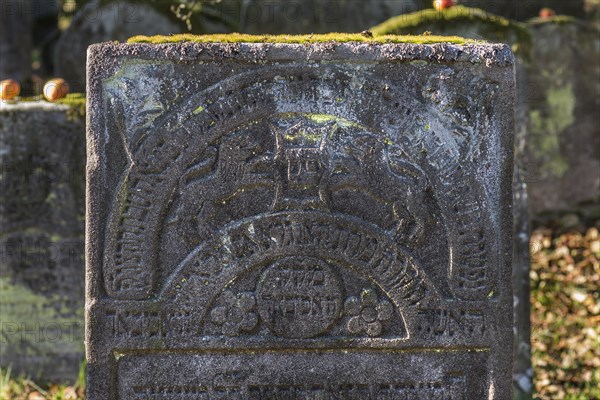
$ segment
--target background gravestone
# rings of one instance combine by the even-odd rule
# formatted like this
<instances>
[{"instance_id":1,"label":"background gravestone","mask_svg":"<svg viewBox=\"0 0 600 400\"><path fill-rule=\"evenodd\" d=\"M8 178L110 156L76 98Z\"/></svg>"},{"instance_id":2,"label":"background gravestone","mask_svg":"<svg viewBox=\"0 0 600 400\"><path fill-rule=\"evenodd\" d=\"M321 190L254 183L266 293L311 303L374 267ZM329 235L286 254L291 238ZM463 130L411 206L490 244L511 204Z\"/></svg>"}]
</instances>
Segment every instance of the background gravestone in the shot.
<instances>
[{"instance_id":1,"label":"background gravestone","mask_svg":"<svg viewBox=\"0 0 600 400\"><path fill-rule=\"evenodd\" d=\"M85 92L85 65L87 49L90 44L112 40L122 41L132 36L140 34L168 34L179 33L183 31L181 25L169 18L169 14L162 14L151 6L142 2L116 1L105 4L98 0L92 0L84 5L76 15L66 31L60 37L55 47L55 74L67 80L76 91Z\"/></svg>"},{"instance_id":2,"label":"background gravestone","mask_svg":"<svg viewBox=\"0 0 600 400\"><path fill-rule=\"evenodd\" d=\"M535 91L529 104L529 137L527 149L528 165L529 197L532 210L539 214L546 212L555 213L562 211L578 212L586 218L600 218L600 115L598 111L600 107L600 34L598 27L571 19L532 22L529 27L532 37L532 59L529 77L532 87Z\"/></svg>"},{"instance_id":3,"label":"background gravestone","mask_svg":"<svg viewBox=\"0 0 600 400\"><path fill-rule=\"evenodd\" d=\"M507 45L435 45L354 43L274 44L187 44L101 44L90 47L89 67L87 306L88 399L174 399L184 395L215 398L301 398L334 394L360 399L399 396L422 398L511 398L512 343L511 232L514 61Z\"/></svg>"},{"instance_id":4,"label":"background gravestone","mask_svg":"<svg viewBox=\"0 0 600 400\"><path fill-rule=\"evenodd\" d=\"M517 56L515 68L517 95L515 110L514 170L513 180L513 263L512 280L514 311L513 376L513 400L522 400L531 399L533 390L533 372L531 356L531 325L530 318L531 314L530 297L530 235L531 231L530 214L527 191L527 176L526 172L528 164L526 152L528 142L527 117L528 108L527 104L531 99L531 93L526 89L529 85L523 60Z\"/></svg>"},{"instance_id":5,"label":"background gravestone","mask_svg":"<svg viewBox=\"0 0 600 400\"><path fill-rule=\"evenodd\" d=\"M84 358L83 347L83 307L84 289L83 242L85 141L85 124L74 106L52 104L41 101L0 105L0 227L0 368L11 367L15 377L20 374L43 381L60 382L74 382Z\"/></svg>"}]
</instances>

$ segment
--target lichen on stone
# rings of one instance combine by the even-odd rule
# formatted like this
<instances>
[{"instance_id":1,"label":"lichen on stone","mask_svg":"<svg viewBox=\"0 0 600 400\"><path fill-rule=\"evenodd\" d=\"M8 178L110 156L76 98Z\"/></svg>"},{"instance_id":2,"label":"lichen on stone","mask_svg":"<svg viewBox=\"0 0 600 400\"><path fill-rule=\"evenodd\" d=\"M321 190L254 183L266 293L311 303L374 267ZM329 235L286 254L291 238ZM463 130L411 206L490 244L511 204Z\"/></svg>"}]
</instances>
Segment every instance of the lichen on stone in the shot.
<instances>
[{"instance_id":1,"label":"lichen on stone","mask_svg":"<svg viewBox=\"0 0 600 400\"><path fill-rule=\"evenodd\" d=\"M83 310L73 309L68 300L54 296L48 297L36 293L21 285L11 282L8 278L0 277L0 319L2 326L0 333L7 346L1 346L0 357L3 358L14 349L10 349L11 346L18 346L24 351L40 356L56 353L58 351L83 351L83 344L73 340L73 335L80 335L83 327ZM47 354L38 354L39 350ZM60 347L56 343L60 341ZM33 346L28 346L27 342Z\"/></svg>"},{"instance_id":2,"label":"lichen on stone","mask_svg":"<svg viewBox=\"0 0 600 400\"><path fill-rule=\"evenodd\" d=\"M575 99L573 88L569 85L549 88L546 93L546 106L543 110L537 109L531 110L529 114L530 124L531 143L530 148L533 156L542 163L540 169L546 175L552 176L558 178L562 177L567 171L569 167L567 160L561 153L561 147L560 138L566 128L573 124L574 118Z\"/></svg>"}]
</instances>

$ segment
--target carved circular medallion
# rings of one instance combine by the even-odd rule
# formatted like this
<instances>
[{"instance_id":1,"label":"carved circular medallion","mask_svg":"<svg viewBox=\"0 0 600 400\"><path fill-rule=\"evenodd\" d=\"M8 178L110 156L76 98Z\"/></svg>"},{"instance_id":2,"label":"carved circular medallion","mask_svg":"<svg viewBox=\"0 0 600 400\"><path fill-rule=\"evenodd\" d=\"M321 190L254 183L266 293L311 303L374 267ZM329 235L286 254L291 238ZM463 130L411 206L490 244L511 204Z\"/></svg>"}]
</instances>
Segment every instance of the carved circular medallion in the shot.
<instances>
[{"instance_id":1,"label":"carved circular medallion","mask_svg":"<svg viewBox=\"0 0 600 400\"><path fill-rule=\"evenodd\" d=\"M310 338L326 332L335 322L339 318L342 308L343 295L340 281L328 264L321 260L310 257L287 257L277 261L264 271L258 284L257 292L258 310L263 322L275 335L290 338Z\"/></svg>"}]
</instances>

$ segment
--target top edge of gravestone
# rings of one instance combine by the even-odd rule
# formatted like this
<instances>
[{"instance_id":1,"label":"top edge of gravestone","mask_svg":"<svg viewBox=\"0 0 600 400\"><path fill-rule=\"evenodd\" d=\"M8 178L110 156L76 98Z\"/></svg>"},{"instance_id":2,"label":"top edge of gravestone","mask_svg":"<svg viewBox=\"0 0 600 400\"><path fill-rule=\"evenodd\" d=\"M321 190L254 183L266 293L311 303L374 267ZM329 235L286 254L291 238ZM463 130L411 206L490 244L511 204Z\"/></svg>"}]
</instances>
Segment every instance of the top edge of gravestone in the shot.
<instances>
[{"instance_id":1,"label":"top edge of gravestone","mask_svg":"<svg viewBox=\"0 0 600 400\"><path fill-rule=\"evenodd\" d=\"M16 101L10 102L4 101L0 101L0 113L8 113L25 111L28 112L36 111L45 112L64 112L71 107L67 104L62 102L58 103L55 103L42 100L37 101Z\"/></svg>"},{"instance_id":2,"label":"top edge of gravestone","mask_svg":"<svg viewBox=\"0 0 600 400\"><path fill-rule=\"evenodd\" d=\"M361 34L327 34L323 35L284 35L264 36L242 35L182 35L146 37L140 36L130 39L128 43L109 42L92 45L88 48L89 58L92 63L103 60L110 62L120 58L138 58L151 60L198 61L234 60L259 63L267 61L319 61L380 62L384 61L407 62L421 60L436 63L466 62L491 66L506 67L514 65L514 56L509 46L505 44L489 43L449 36L400 36L396 35L368 36Z\"/></svg>"},{"instance_id":3,"label":"top edge of gravestone","mask_svg":"<svg viewBox=\"0 0 600 400\"><path fill-rule=\"evenodd\" d=\"M423 44L446 43L462 44L471 43L484 43L486 42L457 36L446 36L425 34L421 35L374 34L368 30L361 33L338 33L314 34L303 34L293 35L287 34L267 35L258 35L234 33L226 34L208 34L198 35L190 34L156 35L152 36L138 35L127 40L128 43L139 43L162 44L186 42L205 43L262 43L285 44L313 44L329 42L344 43L350 42L365 43L402 43Z\"/></svg>"}]
</instances>

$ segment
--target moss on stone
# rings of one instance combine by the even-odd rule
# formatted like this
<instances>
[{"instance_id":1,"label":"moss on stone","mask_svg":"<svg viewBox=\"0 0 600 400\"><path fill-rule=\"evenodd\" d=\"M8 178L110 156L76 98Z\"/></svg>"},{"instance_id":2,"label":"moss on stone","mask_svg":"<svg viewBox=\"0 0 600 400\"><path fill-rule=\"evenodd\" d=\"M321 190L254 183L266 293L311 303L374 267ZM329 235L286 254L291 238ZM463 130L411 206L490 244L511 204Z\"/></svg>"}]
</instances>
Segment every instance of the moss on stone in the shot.
<instances>
[{"instance_id":1,"label":"moss on stone","mask_svg":"<svg viewBox=\"0 0 600 400\"><path fill-rule=\"evenodd\" d=\"M343 33L314 34L308 35L254 35L234 33L230 34L219 34L203 35L181 34L166 36L135 36L127 40L128 43L142 43L159 44L189 42L202 43L278 43L301 44L332 42L391 43L403 43L426 44L441 43L464 44L477 42L475 40L467 39L457 36L413 35L375 35Z\"/></svg>"},{"instance_id":2,"label":"moss on stone","mask_svg":"<svg viewBox=\"0 0 600 400\"><path fill-rule=\"evenodd\" d=\"M4 341L4 345L0 347L0 358L6 358L18 348L22 355L34 355L40 357L47 356L61 352L83 352L83 345L79 340L83 327L83 310L78 308L74 309L66 299L61 299L56 296L48 297L33 292L25 287L11 282L5 277L0 277L0 335Z\"/></svg>"},{"instance_id":3,"label":"moss on stone","mask_svg":"<svg viewBox=\"0 0 600 400\"><path fill-rule=\"evenodd\" d=\"M472 8L458 5L439 11L432 9L427 9L390 18L382 23L371 28L374 35L406 34L418 34L427 31L437 35L453 34L455 32L465 31L468 37L469 33L486 40L515 44L518 46L513 51L528 51L531 41L531 37L525 24L513 21L478 8Z\"/></svg>"},{"instance_id":4,"label":"moss on stone","mask_svg":"<svg viewBox=\"0 0 600 400\"><path fill-rule=\"evenodd\" d=\"M67 118L70 120L77 119L85 117L86 109L86 99L85 94L81 93L69 93L65 98L59 99L52 103L66 105L70 107L69 111L67 111ZM36 95L38 96L21 97L11 103L16 104L23 102L44 102L51 103L44 99L43 95Z\"/></svg>"},{"instance_id":5,"label":"moss on stone","mask_svg":"<svg viewBox=\"0 0 600 400\"><path fill-rule=\"evenodd\" d=\"M65 97L56 101L56 103L61 104L69 105L71 107L85 107L86 102L86 98L84 93L70 93Z\"/></svg>"},{"instance_id":6,"label":"moss on stone","mask_svg":"<svg viewBox=\"0 0 600 400\"><path fill-rule=\"evenodd\" d=\"M86 99L85 94L79 93L71 93L73 94L68 94L65 98L57 100L56 103L61 104L68 105L70 108L67 114L67 118L71 120L76 119L85 118L86 110Z\"/></svg>"}]
</instances>

